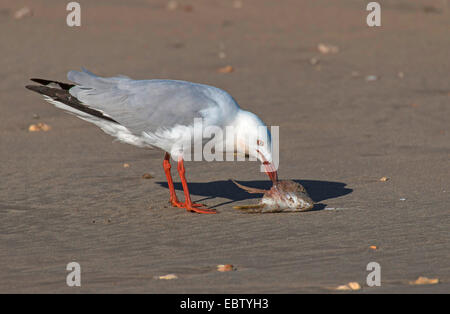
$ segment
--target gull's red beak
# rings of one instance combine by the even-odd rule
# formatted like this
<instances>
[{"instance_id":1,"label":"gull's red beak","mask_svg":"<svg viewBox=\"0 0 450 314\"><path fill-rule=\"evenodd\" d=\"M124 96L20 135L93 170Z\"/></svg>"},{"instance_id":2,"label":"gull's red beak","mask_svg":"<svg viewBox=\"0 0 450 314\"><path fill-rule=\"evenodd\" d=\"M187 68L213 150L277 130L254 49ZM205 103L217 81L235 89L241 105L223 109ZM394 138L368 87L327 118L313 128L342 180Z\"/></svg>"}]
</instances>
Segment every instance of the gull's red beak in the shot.
<instances>
[{"instance_id":1,"label":"gull's red beak","mask_svg":"<svg viewBox=\"0 0 450 314\"><path fill-rule=\"evenodd\" d=\"M272 163L269 162L259 150L256 150L260 155L264 166L265 168L266 173L269 177L275 186L277 184L278 180L277 170L275 168Z\"/></svg>"},{"instance_id":2,"label":"gull's red beak","mask_svg":"<svg viewBox=\"0 0 450 314\"><path fill-rule=\"evenodd\" d=\"M267 161L264 161L263 163L264 167L265 165L266 173L272 181L274 185L277 183L278 179L277 170L276 171L272 164Z\"/></svg>"}]
</instances>

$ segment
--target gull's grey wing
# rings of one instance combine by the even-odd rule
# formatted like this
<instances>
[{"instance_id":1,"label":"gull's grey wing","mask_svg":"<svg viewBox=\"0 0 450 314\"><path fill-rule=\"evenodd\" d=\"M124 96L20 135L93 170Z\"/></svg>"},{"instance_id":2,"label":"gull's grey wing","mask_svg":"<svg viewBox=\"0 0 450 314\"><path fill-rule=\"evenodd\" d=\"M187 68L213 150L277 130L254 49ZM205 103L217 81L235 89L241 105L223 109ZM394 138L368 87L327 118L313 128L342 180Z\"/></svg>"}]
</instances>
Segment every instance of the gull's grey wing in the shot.
<instances>
[{"instance_id":1,"label":"gull's grey wing","mask_svg":"<svg viewBox=\"0 0 450 314\"><path fill-rule=\"evenodd\" d=\"M84 104L105 114L127 128L136 135L145 132L154 132L159 129L169 129L176 125L192 125L195 118L202 118L210 110L221 109L224 101L237 105L228 93L215 87L182 81L164 80L133 80L123 76L119 77L103 78L84 70L83 72L73 71L68 72L68 79L77 84L69 90L70 94Z\"/></svg>"}]
</instances>

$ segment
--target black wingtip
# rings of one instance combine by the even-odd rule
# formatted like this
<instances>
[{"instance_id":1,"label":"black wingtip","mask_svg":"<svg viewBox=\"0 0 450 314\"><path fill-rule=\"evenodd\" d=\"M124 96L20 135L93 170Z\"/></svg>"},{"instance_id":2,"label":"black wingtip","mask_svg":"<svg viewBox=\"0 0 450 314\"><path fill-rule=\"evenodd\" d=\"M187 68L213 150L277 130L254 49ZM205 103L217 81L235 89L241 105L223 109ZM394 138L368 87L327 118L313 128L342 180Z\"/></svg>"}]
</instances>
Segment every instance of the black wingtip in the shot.
<instances>
[{"instance_id":1,"label":"black wingtip","mask_svg":"<svg viewBox=\"0 0 450 314\"><path fill-rule=\"evenodd\" d=\"M30 78L30 80L38 83L43 84L45 85L43 81L45 81L45 80L37 78Z\"/></svg>"},{"instance_id":2,"label":"black wingtip","mask_svg":"<svg viewBox=\"0 0 450 314\"><path fill-rule=\"evenodd\" d=\"M53 82L53 81L37 78L30 78L31 81L38 83L42 85L47 85Z\"/></svg>"},{"instance_id":3,"label":"black wingtip","mask_svg":"<svg viewBox=\"0 0 450 314\"><path fill-rule=\"evenodd\" d=\"M38 92L39 86L33 85L26 85L25 88L26 88L33 91Z\"/></svg>"},{"instance_id":4,"label":"black wingtip","mask_svg":"<svg viewBox=\"0 0 450 314\"><path fill-rule=\"evenodd\" d=\"M50 87L55 87L51 85L57 84L60 88L64 90L68 90L74 86L76 86L72 84L64 83L56 81L43 79L37 78L31 78L30 80L32 81L40 84L46 86L50 85Z\"/></svg>"}]
</instances>

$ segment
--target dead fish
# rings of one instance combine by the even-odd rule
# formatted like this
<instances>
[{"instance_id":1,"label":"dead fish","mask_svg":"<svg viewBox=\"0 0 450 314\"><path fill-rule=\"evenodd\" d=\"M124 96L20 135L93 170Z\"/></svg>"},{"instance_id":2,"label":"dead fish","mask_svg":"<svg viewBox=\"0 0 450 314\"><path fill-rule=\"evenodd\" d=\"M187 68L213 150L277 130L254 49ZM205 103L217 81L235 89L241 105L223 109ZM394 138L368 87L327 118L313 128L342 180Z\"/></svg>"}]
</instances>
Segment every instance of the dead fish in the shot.
<instances>
[{"instance_id":1,"label":"dead fish","mask_svg":"<svg viewBox=\"0 0 450 314\"><path fill-rule=\"evenodd\" d=\"M233 208L255 213L284 212L291 212L306 211L312 209L314 206L314 202L310 197L304 187L298 183L290 180L280 180L275 183L270 190L266 190L248 187L242 185L233 180L232 180L237 186L249 193L263 193L264 195L259 204L239 206L234 206Z\"/></svg>"}]
</instances>

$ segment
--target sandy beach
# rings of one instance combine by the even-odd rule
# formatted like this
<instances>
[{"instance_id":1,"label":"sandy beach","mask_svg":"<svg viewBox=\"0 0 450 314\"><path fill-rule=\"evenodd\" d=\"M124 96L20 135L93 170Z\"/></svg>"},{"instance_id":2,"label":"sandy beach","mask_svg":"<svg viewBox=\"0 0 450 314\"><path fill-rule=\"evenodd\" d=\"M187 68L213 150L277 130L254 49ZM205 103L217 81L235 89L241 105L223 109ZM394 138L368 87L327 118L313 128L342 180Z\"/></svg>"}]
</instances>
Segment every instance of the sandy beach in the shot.
<instances>
[{"instance_id":1,"label":"sandy beach","mask_svg":"<svg viewBox=\"0 0 450 314\"><path fill-rule=\"evenodd\" d=\"M0 5L0 65L2 76L0 84L0 293L327 293L349 282L358 282L362 288L354 293L450 293L450 1L381 1L382 27L367 27L365 1L272 1L268 0L214 1L111 0L81 1L81 27L68 27L65 0L3 0ZM186 162L186 168L193 199L219 211L218 215L199 215L168 206L168 188L162 167L163 151L136 148L116 141L96 127L47 103L38 95L24 88L33 76L67 82L66 72L84 67L101 76L127 75L135 79L178 79L216 86L229 92L242 107L258 114L269 125L280 126L280 178L295 180L306 187L316 204L313 211L301 213L245 214L232 207L257 202L259 195L249 194L234 186L230 177L248 186L268 188L271 184L256 162ZM81 265L81 287L66 286L67 264L74 261ZM377 262L381 267L381 287L369 287L366 282L368 262ZM411 285L420 276L439 279L439 284ZM29 132L29 125L43 123L52 127L49 131ZM217 264L233 264L235 271L217 272ZM173 176L180 199L183 194L179 177ZM320 52L319 45L336 47L337 51ZM177 279L161 280L156 277L176 273ZM31 12L19 17L15 13L26 6ZM218 71L229 65L233 71ZM153 178L143 179L142 174L149 173Z\"/></svg>"}]
</instances>

